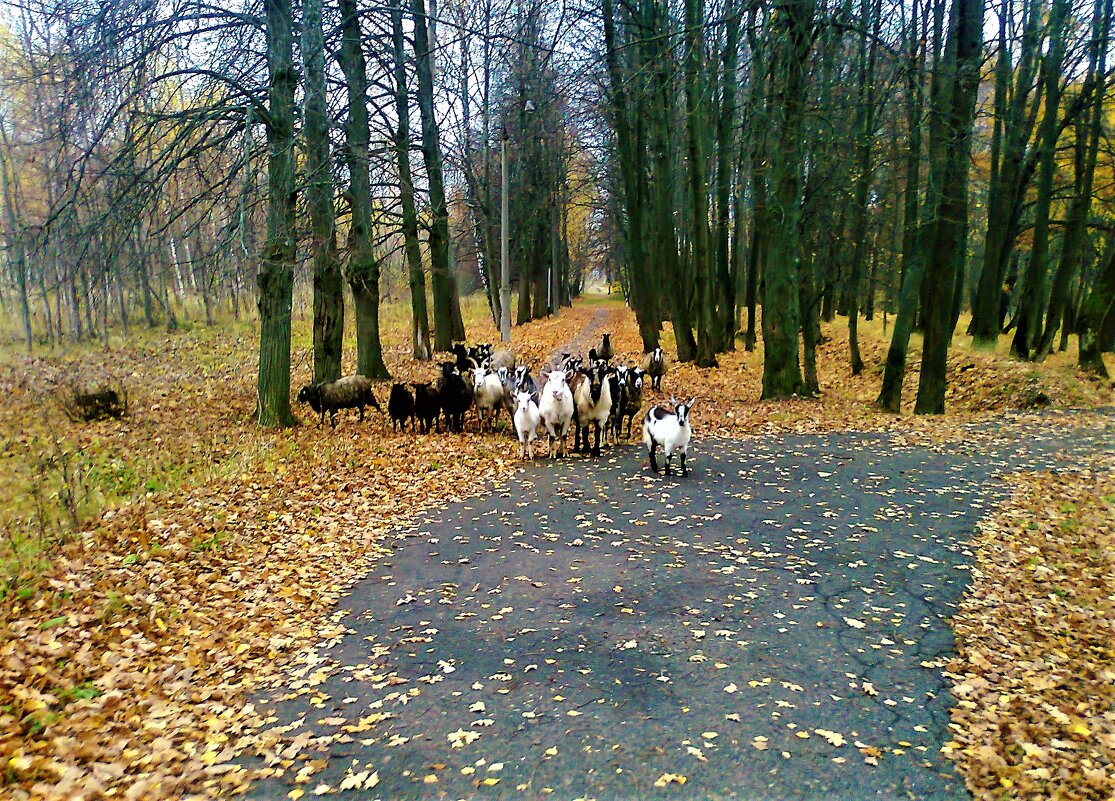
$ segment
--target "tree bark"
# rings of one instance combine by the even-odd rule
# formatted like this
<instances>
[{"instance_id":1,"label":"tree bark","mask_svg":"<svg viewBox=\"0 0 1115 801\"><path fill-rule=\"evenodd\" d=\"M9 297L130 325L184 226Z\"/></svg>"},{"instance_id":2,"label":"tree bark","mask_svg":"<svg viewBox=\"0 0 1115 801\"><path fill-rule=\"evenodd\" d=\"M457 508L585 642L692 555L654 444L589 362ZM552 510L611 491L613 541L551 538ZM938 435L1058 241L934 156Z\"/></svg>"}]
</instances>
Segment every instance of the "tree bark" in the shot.
<instances>
[{"instance_id":1,"label":"tree bark","mask_svg":"<svg viewBox=\"0 0 1115 801\"><path fill-rule=\"evenodd\" d=\"M1026 180L1023 166L1037 111L1036 103L1028 110L1030 98L1039 99L1041 94L1034 95L1034 79L1040 54L1040 24L1042 5L1038 0L1023 0L1028 3L1021 40L1017 71L1012 86L1011 75L1015 73L1010 62L1011 50L1004 35L1010 24L1011 6L1000 15L1000 60L996 70L996 106L1007 114L1002 122L1001 156L992 163L995 170L988 194L988 215L983 259L973 309L972 336L977 349L994 350L1001 330L999 310L1004 282L1017 230ZM1004 98L1001 104L998 98L1001 92Z\"/></svg>"},{"instance_id":2,"label":"tree bark","mask_svg":"<svg viewBox=\"0 0 1115 801\"><path fill-rule=\"evenodd\" d=\"M1106 92L1106 43L1110 32L1112 8L1111 0L1096 2L1089 53L1088 73L1083 91L1091 94L1091 114L1086 123L1078 124L1077 131L1076 188L1065 222L1060 259L1052 284L1044 329L1034 356L1040 360L1052 352L1055 335L1065 316L1070 283L1080 267L1087 224L1093 194L1094 178L1103 123L1103 109Z\"/></svg>"},{"instance_id":3,"label":"tree bark","mask_svg":"<svg viewBox=\"0 0 1115 801\"><path fill-rule=\"evenodd\" d=\"M975 113L982 45L983 0L954 0L950 17L949 35L941 65L946 90L938 96L948 104L941 108L942 120L943 167L940 183L940 200L936 209L933 242L924 286L927 300L922 364L915 410L916 414L941 414L945 408L947 349L951 339L952 299L955 271L964 251L967 226L967 192L971 136Z\"/></svg>"},{"instance_id":4,"label":"tree bark","mask_svg":"<svg viewBox=\"0 0 1115 801\"><path fill-rule=\"evenodd\" d=\"M731 206L736 194L732 192L734 143L737 113L739 37L742 17L733 0L728 0L725 9L725 38L721 59L721 102L716 139L716 271L716 289L714 296L718 314L715 343L717 353L732 350L735 345L736 319L736 283L733 266L739 262L738 253L732 249ZM742 227L742 218L737 216L735 226Z\"/></svg>"},{"instance_id":5,"label":"tree bark","mask_svg":"<svg viewBox=\"0 0 1115 801\"><path fill-rule=\"evenodd\" d=\"M853 375L859 375L863 369L858 338L858 328L860 301L860 288L867 250L867 223L869 192L873 178L872 157L874 138L875 72L876 48L881 20L881 8L877 9L871 0L861 2L862 16L859 43L859 59L861 74L857 113L858 160L851 237L854 251L849 281L850 285L848 318L850 364Z\"/></svg>"},{"instance_id":6,"label":"tree bark","mask_svg":"<svg viewBox=\"0 0 1115 801\"><path fill-rule=\"evenodd\" d=\"M303 0L302 47L305 70L305 101L303 134L306 148L306 190L312 234L311 249L313 264L313 383L336 380L340 377L343 340L344 316L343 283L336 242L333 180L330 167L329 140L330 123L326 103L324 40L322 25L322 0ZM207 293L203 293L207 319L210 315Z\"/></svg>"},{"instance_id":7,"label":"tree bark","mask_svg":"<svg viewBox=\"0 0 1115 801\"><path fill-rule=\"evenodd\" d=\"M369 130L366 65L362 43L356 0L339 0L342 36L339 61L346 83L348 106L347 110L345 155L349 174L348 196L350 205L348 281L353 294L356 318L357 348L357 373L370 378L388 378L389 374L383 361L379 330L379 290L380 266L374 248L371 217L371 196L369 170Z\"/></svg>"},{"instance_id":8,"label":"tree bark","mask_svg":"<svg viewBox=\"0 0 1115 801\"><path fill-rule=\"evenodd\" d=\"M764 269L762 329L765 344L762 399L777 399L803 393L804 387L799 358L798 339L800 324L798 262L799 258L802 152L805 68L809 58L814 10L813 0L788 0L771 26L775 41L771 113L772 146L770 154L773 208L769 209L770 237Z\"/></svg>"},{"instance_id":9,"label":"tree bark","mask_svg":"<svg viewBox=\"0 0 1115 801\"><path fill-rule=\"evenodd\" d=\"M258 393L257 421L262 426L287 426L293 423L290 407L291 314L296 235L295 220L294 101L298 78L293 59L293 22L289 0L266 0L266 24L269 89L269 100L266 124L268 147L268 188L267 235L257 279L259 289L260 347L257 385ZM168 302L168 320L173 318Z\"/></svg>"},{"instance_id":10,"label":"tree bark","mask_svg":"<svg viewBox=\"0 0 1115 801\"><path fill-rule=\"evenodd\" d=\"M418 85L418 102L421 120L423 156L427 174L432 218L429 230L429 247L431 259L431 281L433 297L434 329L434 350L447 351L452 347L454 330L454 304L458 307L455 314L459 317L459 303L454 292L449 260L448 208L445 195L439 133L434 109L433 90L433 56L430 45L425 0L411 0L411 10Z\"/></svg>"},{"instance_id":11,"label":"tree bark","mask_svg":"<svg viewBox=\"0 0 1115 801\"><path fill-rule=\"evenodd\" d=\"M1053 0L1050 16L1050 32L1048 50L1042 62L1042 80L1045 102L1045 108L1038 136L1039 166L1034 213L1035 222L1030 257L1024 274L1019 296L1015 333L1011 346L1011 354L1018 358L1029 359L1036 333L1040 334L1040 305L1041 288L1045 280L1054 174L1056 170L1056 144L1059 134L1061 63L1065 46L1064 28L1069 9L1069 0Z\"/></svg>"},{"instance_id":12,"label":"tree bark","mask_svg":"<svg viewBox=\"0 0 1115 801\"><path fill-rule=\"evenodd\" d=\"M1079 366L1084 370L1105 378L1109 377L1103 358L1103 345L1102 336L1105 320L1115 312L1115 247L1109 245L1107 249L1094 285L1082 307L1078 323L1080 335Z\"/></svg>"},{"instance_id":13,"label":"tree bark","mask_svg":"<svg viewBox=\"0 0 1115 801\"><path fill-rule=\"evenodd\" d=\"M404 249L408 270L412 318L412 356L418 360L431 359L431 344L425 280L423 271L409 152L409 108L406 83L406 61L402 20L402 0L396 0L391 7L392 38L394 53L394 88L397 123L395 134L396 161L399 175Z\"/></svg>"},{"instance_id":14,"label":"tree bark","mask_svg":"<svg viewBox=\"0 0 1115 801\"><path fill-rule=\"evenodd\" d=\"M654 308L655 299L648 297L648 269L644 247L643 199L637 174L641 168L641 148L636 148L637 136L631 125L628 77L620 64L620 44L617 39L614 0L602 0L602 7L606 62L609 80L610 111L616 135L616 154L621 173L622 203L626 213L618 212L631 276L629 287L631 304L637 319L644 352L649 352L658 347L658 318Z\"/></svg>"},{"instance_id":15,"label":"tree bark","mask_svg":"<svg viewBox=\"0 0 1115 801\"><path fill-rule=\"evenodd\" d=\"M876 403L882 410L897 414L901 412L901 399L910 336L914 328L925 271L924 236L919 207L918 190L920 183L923 71L924 40L928 35L928 23L924 23L925 33L919 31L917 16L918 3L914 3L909 34L909 50L911 65L908 71L907 94L907 122L909 129L909 151L907 155L903 226L902 263L898 303L892 334L885 362L881 390ZM939 38L944 5L938 0L934 6L934 28ZM935 187L931 182L927 188L927 207L936 202ZM930 90L935 94L941 82L935 79Z\"/></svg>"},{"instance_id":16,"label":"tree bark","mask_svg":"<svg viewBox=\"0 0 1115 801\"><path fill-rule=\"evenodd\" d=\"M703 29L704 11L702 0L685 0L686 47L684 68L689 200L691 213L692 261L696 287L698 337L695 363L700 367L712 367L717 365L716 355L718 342L715 297L711 280L712 267L709 250L708 195L705 174L705 159L703 137L704 112L698 83L701 77L704 45Z\"/></svg>"}]
</instances>

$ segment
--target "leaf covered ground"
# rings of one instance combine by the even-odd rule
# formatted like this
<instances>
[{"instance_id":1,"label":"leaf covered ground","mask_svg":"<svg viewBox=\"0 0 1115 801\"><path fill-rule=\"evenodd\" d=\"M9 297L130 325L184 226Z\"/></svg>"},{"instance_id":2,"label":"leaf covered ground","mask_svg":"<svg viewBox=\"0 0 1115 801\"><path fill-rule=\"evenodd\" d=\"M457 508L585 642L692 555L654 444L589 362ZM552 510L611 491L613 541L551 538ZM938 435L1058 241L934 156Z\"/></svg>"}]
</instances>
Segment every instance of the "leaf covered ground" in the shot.
<instances>
[{"instance_id":1,"label":"leaf covered ground","mask_svg":"<svg viewBox=\"0 0 1115 801\"><path fill-rule=\"evenodd\" d=\"M1089 799L1105 801L1115 797L1115 475L1108 464L1093 471L1027 474L1016 477L1015 497L981 524L973 583L954 622L958 638L958 657L948 666L957 703L952 712L952 741L944 749L955 761L978 799Z\"/></svg>"},{"instance_id":2,"label":"leaf covered ground","mask_svg":"<svg viewBox=\"0 0 1115 801\"><path fill-rule=\"evenodd\" d=\"M840 321L822 327L825 340L818 347L818 370L821 398L780 401L759 401L762 388L762 343L748 353L739 342L736 351L718 356L719 367L703 369L690 364L672 364L662 386L666 395L697 395L699 403L693 414L702 432L730 435L765 433L807 433L844 430L895 431L938 438L950 436L957 424L1007 412L1047 408L1087 408L1111 404L1115 399L1110 383L1075 369L1075 351L1055 354L1040 364L1016 362L999 354L971 350L970 338L958 335L948 360L948 384L945 416L912 416L920 365L920 336L913 337L904 383L903 416L880 412L874 405L879 392L889 339L879 318L861 325L861 353L866 369L857 377L850 372L847 329ZM626 314L620 321L615 343L620 356L641 360L641 341L633 317ZM674 353L673 333L667 324L662 343L668 355Z\"/></svg>"},{"instance_id":3,"label":"leaf covered ground","mask_svg":"<svg viewBox=\"0 0 1115 801\"><path fill-rule=\"evenodd\" d=\"M231 762L258 720L248 695L296 653L338 631L327 615L343 589L373 565L395 530L432 505L473 494L515 469L515 448L509 436L391 435L376 415L361 427L347 414L334 432L307 423L289 431L259 432L253 424L255 335L246 325L141 336L111 347L6 359L0 369L0 504L5 541L0 547L0 760L4 789L18 798L94 798L108 792L131 799L217 794L244 788L247 777ZM842 329L834 325L819 357L823 399L758 403L762 355L739 352L723 357L719 370L675 367L665 382L667 392L695 394L702 400L694 415L698 434L887 428L948 436L957 422L1019 404L1036 381L1055 404L1098 405L1110 402L1110 388L1085 380L1059 361L1034 368L959 349L952 357L951 416L929 420L879 415L870 407L880 379L871 369L856 379L848 374ZM636 358L640 349L631 315L616 303L590 302L515 330L516 352L535 365L591 328L613 331L618 349ZM54 386L70 380L85 382L108 377L127 386L133 412L126 420L79 426L66 421L51 398ZM407 359L405 317L391 312L384 317L386 359L395 377L408 380L432 378L434 367ZM309 332L304 324L296 330L294 388L307 380ZM481 305L469 310L470 340L491 341L497 337ZM882 359L883 339L865 336L864 357L869 366Z\"/></svg>"}]
</instances>

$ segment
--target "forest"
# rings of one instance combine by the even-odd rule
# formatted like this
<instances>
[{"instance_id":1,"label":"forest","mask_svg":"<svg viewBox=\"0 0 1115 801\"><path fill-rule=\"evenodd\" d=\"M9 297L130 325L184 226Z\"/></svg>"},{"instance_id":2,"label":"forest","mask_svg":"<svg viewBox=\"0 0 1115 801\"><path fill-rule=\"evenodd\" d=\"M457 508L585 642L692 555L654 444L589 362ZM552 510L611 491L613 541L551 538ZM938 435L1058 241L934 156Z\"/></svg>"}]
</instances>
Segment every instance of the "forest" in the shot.
<instances>
[{"instance_id":1,"label":"forest","mask_svg":"<svg viewBox=\"0 0 1115 801\"><path fill-rule=\"evenodd\" d=\"M13 0L0 4L0 795L19 799L304 798L374 791L384 798L951 798L1108 801L1115 793L1113 606L1115 283L1112 0L144 0Z\"/></svg>"},{"instance_id":2,"label":"forest","mask_svg":"<svg viewBox=\"0 0 1115 801\"><path fill-rule=\"evenodd\" d=\"M643 0L574 6L490 1L364 5L357 0L247 3L228 8L201 2L30 0L10 5L0 28L0 145L4 250L2 296L7 330L29 350L109 337L141 326L175 328L183 316L259 318L258 422L289 424L292 299L312 304L314 379L339 376L345 311L355 316L358 373L385 378L378 311L384 302L409 300L412 355L422 360L466 337L459 299L481 292L494 322L510 304L516 325L554 312L580 293L591 275L613 281L637 316L644 352L652 350L669 323L679 361L712 367L722 353L763 342L763 398L816 394L820 322L846 317L849 369L862 371L858 324L879 314L893 320L878 406L898 410L911 331L926 337L915 411L944 412L946 353L962 314L976 348L992 349L1004 334L1015 359L1040 361L1078 335L1080 367L1100 375L1113 341L1112 150L1109 135L1111 3L846 0L763 3ZM512 293L500 292L506 262Z\"/></svg>"}]
</instances>

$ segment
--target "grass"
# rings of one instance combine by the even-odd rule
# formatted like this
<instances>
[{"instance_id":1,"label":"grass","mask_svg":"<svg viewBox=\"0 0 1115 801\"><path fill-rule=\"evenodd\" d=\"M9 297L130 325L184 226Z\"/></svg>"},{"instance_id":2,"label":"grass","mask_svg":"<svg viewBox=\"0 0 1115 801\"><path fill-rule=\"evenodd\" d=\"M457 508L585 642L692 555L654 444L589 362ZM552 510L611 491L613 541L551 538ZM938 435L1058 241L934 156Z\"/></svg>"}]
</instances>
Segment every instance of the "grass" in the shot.
<instances>
[{"instance_id":1,"label":"grass","mask_svg":"<svg viewBox=\"0 0 1115 801\"><path fill-rule=\"evenodd\" d=\"M297 442L261 438L251 420L258 341L257 322L249 316L222 318L209 328L197 316L174 332L133 326L126 337L114 331L106 347L100 340L37 348L33 360L27 357L23 343L11 337L0 343L0 386L8 390L0 404L0 547L0 599L21 589L49 569L51 553L108 511L151 498L196 487L215 477L228 480L258 467L281 474L287 461L301 457ZM55 386L76 382L81 385L107 381L126 386L134 409L123 421L78 425L65 418L54 398ZM410 303L394 302L381 308L381 340L389 361L411 371L426 367L410 361ZM312 361L311 307L304 297L297 303L292 328L292 390L308 378ZM484 296L474 295L462 299L462 314L471 339L498 340ZM346 350L343 370L354 370L355 315L350 307L346 314ZM198 539L196 548L204 550L220 548L220 537Z\"/></svg>"}]
</instances>

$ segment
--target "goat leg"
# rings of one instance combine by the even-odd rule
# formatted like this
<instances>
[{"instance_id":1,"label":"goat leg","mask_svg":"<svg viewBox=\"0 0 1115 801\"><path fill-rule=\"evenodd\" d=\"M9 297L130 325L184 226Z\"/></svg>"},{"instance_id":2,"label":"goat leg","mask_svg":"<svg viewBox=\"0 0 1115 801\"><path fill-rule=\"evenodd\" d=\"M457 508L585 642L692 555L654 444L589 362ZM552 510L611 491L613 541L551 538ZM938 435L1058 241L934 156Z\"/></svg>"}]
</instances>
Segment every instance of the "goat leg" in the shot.
<instances>
[{"instance_id":1,"label":"goat leg","mask_svg":"<svg viewBox=\"0 0 1115 801\"><path fill-rule=\"evenodd\" d=\"M689 474L687 469L686 462L686 452L681 450L680 454L681 472L683 477L688 477Z\"/></svg>"},{"instance_id":2,"label":"goat leg","mask_svg":"<svg viewBox=\"0 0 1115 801\"><path fill-rule=\"evenodd\" d=\"M601 436L601 425L598 423L594 423L594 445L592 451L592 455L598 458L601 454L600 444ZM586 441L587 439L587 428L586 430Z\"/></svg>"},{"instance_id":3,"label":"goat leg","mask_svg":"<svg viewBox=\"0 0 1115 801\"><path fill-rule=\"evenodd\" d=\"M648 454L652 471L656 474L658 473L658 467L656 455L657 447L657 442L652 439Z\"/></svg>"}]
</instances>

